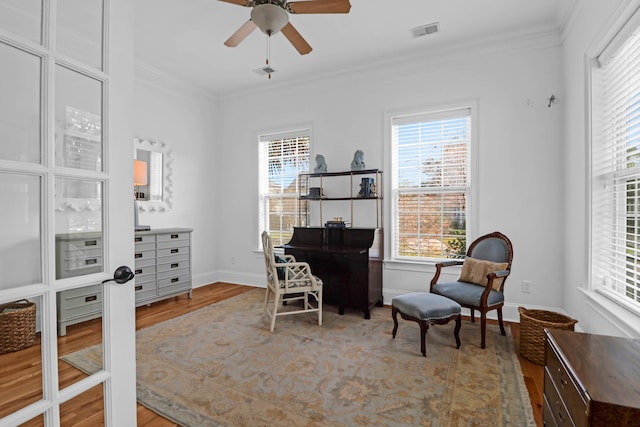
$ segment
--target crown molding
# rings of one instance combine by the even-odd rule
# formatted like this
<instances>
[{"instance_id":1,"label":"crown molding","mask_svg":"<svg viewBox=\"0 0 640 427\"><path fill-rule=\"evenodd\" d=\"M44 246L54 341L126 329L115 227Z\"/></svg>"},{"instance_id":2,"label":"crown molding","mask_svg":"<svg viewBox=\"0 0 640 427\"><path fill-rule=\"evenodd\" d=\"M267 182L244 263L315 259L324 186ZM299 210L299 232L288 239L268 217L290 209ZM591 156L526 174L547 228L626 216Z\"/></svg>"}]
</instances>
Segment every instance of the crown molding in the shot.
<instances>
[{"instance_id":1,"label":"crown molding","mask_svg":"<svg viewBox=\"0 0 640 427\"><path fill-rule=\"evenodd\" d=\"M365 73L378 73L383 74L420 71L442 66L467 62L472 60L489 58L559 47L563 44L561 31L557 28L544 27L533 31L515 32L504 35L477 40L473 42L453 43L435 48L421 50L402 55L397 55L390 59L362 63L356 66L344 67L337 71L333 71L336 67L309 77L303 77L276 84L270 84L268 88L258 87L231 91L218 94L218 99L223 100L231 99L236 97L268 92L299 84L304 84L353 75L361 75Z\"/></svg>"},{"instance_id":2,"label":"crown molding","mask_svg":"<svg viewBox=\"0 0 640 427\"><path fill-rule=\"evenodd\" d=\"M207 89L191 83L141 61L135 60L135 80L142 83L148 84L171 93L183 96L187 95L191 97L200 98L206 101L216 103L218 99L217 95Z\"/></svg>"}]
</instances>

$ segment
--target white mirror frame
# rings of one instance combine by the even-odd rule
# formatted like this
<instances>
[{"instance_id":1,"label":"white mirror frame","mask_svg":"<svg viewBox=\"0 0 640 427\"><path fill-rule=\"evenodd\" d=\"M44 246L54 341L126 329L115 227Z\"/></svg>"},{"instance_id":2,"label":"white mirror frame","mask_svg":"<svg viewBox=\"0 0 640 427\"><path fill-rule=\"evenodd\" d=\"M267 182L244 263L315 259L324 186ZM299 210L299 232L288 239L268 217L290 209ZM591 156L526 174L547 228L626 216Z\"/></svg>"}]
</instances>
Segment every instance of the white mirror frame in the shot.
<instances>
[{"instance_id":1,"label":"white mirror frame","mask_svg":"<svg viewBox=\"0 0 640 427\"><path fill-rule=\"evenodd\" d=\"M139 149L148 151L159 152L163 154L163 201L150 201L138 200L137 204L139 211L169 211L172 207L172 160L171 151L165 143L153 140L141 139L136 137L134 140L134 150L133 152L135 160L137 153L135 152Z\"/></svg>"}]
</instances>

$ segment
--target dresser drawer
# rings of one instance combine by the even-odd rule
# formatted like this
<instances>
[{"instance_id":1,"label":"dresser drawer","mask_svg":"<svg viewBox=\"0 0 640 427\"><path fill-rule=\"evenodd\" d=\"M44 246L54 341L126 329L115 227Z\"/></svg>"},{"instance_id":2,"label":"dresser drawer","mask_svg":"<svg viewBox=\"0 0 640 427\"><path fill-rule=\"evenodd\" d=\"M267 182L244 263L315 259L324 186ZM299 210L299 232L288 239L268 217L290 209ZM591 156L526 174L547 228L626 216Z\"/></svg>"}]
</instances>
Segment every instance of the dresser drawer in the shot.
<instances>
[{"instance_id":1,"label":"dresser drawer","mask_svg":"<svg viewBox=\"0 0 640 427\"><path fill-rule=\"evenodd\" d=\"M155 245L155 236L153 235L135 235L134 238L134 242L136 246L143 244L150 244L148 243Z\"/></svg>"},{"instance_id":2,"label":"dresser drawer","mask_svg":"<svg viewBox=\"0 0 640 427\"><path fill-rule=\"evenodd\" d=\"M553 418L553 424L562 427L571 427L575 426L569 415L568 411L563 402L555 385L551 379L546 368L545 367L544 380L544 393L546 402L549 406L548 410Z\"/></svg>"},{"instance_id":3,"label":"dresser drawer","mask_svg":"<svg viewBox=\"0 0 640 427\"><path fill-rule=\"evenodd\" d=\"M158 265L158 273L162 273L170 271L174 271L178 269L186 268L190 268L190 260L188 255L189 254L177 257L167 257L168 262L164 262L164 260L162 259L158 261L163 263Z\"/></svg>"},{"instance_id":4,"label":"dresser drawer","mask_svg":"<svg viewBox=\"0 0 640 427\"><path fill-rule=\"evenodd\" d=\"M180 232L176 233L158 234L157 237L158 248L164 248L172 246L176 242L180 241L182 243L178 245L180 246L189 245L190 233L186 232Z\"/></svg>"},{"instance_id":5,"label":"dresser drawer","mask_svg":"<svg viewBox=\"0 0 640 427\"><path fill-rule=\"evenodd\" d=\"M156 247L154 242L149 242L151 243L136 243L135 246L135 252L151 251L155 251Z\"/></svg>"},{"instance_id":6,"label":"dresser drawer","mask_svg":"<svg viewBox=\"0 0 640 427\"><path fill-rule=\"evenodd\" d=\"M156 252L155 250L152 250L148 251L138 251L134 252L134 261L136 264L136 266L139 261L147 260L151 260L155 261L156 256Z\"/></svg>"},{"instance_id":7,"label":"dresser drawer","mask_svg":"<svg viewBox=\"0 0 640 427\"><path fill-rule=\"evenodd\" d=\"M183 292L184 291L191 290L191 285L190 278L186 277L179 281L163 286L159 288L159 294L160 296Z\"/></svg>"},{"instance_id":8,"label":"dresser drawer","mask_svg":"<svg viewBox=\"0 0 640 427\"><path fill-rule=\"evenodd\" d=\"M61 291L56 294L57 299L58 319L70 320L94 314L101 314L102 310L103 297L102 290L102 285L98 284L69 290Z\"/></svg>"},{"instance_id":9,"label":"dresser drawer","mask_svg":"<svg viewBox=\"0 0 640 427\"><path fill-rule=\"evenodd\" d=\"M569 372L561 361L559 356L553 347L546 342L546 349L545 388L545 394L547 394L547 382L552 383L557 391L558 397L563 402L565 407L575 426L587 426L588 417L589 413L588 408L588 401L582 394ZM550 405L554 402L550 400ZM556 421L559 422L556 415Z\"/></svg>"},{"instance_id":10,"label":"dresser drawer","mask_svg":"<svg viewBox=\"0 0 640 427\"><path fill-rule=\"evenodd\" d=\"M553 415L546 395L544 395L543 398L543 410L542 414L543 420L543 425L546 427L556 427L558 426Z\"/></svg>"},{"instance_id":11,"label":"dresser drawer","mask_svg":"<svg viewBox=\"0 0 640 427\"><path fill-rule=\"evenodd\" d=\"M163 249L159 249L157 250L157 254L158 258L168 257L171 256L181 254L189 254L191 249L187 246L183 246L181 247L172 247ZM160 263L163 260L159 260Z\"/></svg>"}]
</instances>

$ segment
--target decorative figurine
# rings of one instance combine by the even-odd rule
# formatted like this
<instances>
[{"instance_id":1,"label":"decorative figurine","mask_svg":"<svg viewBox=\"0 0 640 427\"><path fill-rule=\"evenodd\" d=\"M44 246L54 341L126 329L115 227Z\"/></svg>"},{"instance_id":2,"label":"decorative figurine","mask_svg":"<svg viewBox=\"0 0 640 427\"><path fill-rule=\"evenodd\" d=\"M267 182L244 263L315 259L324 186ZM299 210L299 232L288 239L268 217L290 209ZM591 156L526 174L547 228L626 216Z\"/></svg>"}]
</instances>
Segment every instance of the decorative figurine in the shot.
<instances>
[{"instance_id":1,"label":"decorative figurine","mask_svg":"<svg viewBox=\"0 0 640 427\"><path fill-rule=\"evenodd\" d=\"M315 156L316 161L316 165L314 169L314 173L326 173L327 171L327 165L324 156L320 154L319 154Z\"/></svg>"},{"instance_id":2,"label":"decorative figurine","mask_svg":"<svg viewBox=\"0 0 640 427\"><path fill-rule=\"evenodd\" d=\"M365 169L364 156L364 152L359 149L354 153L354 157L351 163L351 170L354 171L363 170Z\"/></svg>"}]
</instances>

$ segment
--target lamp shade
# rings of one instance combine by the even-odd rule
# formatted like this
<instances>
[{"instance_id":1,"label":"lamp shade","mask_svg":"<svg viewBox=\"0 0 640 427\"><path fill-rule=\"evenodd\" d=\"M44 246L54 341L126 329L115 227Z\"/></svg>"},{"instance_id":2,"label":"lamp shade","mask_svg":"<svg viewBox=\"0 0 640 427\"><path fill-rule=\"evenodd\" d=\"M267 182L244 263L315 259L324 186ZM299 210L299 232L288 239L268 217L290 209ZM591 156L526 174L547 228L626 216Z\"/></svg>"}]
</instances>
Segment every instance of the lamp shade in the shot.
<instances>
[{"instance_id":1,"label":"lamp shade","mask_svg":"<svg viewBox=\"0 0 640 427\"><path fill-rule=\"evenodd\" d=\"M134 186L144 186L148 184L147 171L147 162L139 160L134 160Z\"/></svg>"}]
</instances>

